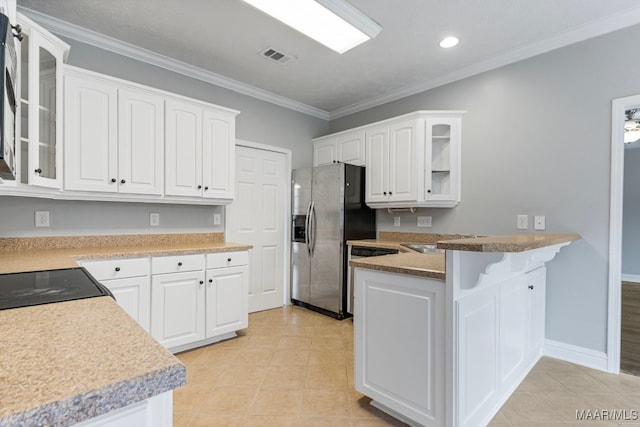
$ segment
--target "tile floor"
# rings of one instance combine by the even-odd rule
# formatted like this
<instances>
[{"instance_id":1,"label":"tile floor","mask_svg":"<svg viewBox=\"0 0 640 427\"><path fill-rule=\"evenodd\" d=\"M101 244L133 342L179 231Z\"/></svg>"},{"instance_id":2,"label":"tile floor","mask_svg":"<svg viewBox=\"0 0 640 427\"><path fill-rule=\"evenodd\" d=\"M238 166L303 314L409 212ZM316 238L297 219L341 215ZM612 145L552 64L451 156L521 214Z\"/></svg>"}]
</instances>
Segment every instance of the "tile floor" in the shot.
<instances>
[{"instance_id":1,"label":"tile floor","mask_svg":"<svg viewBox=\"0 0 640 427\"><path fill-rule=\"evenodd\" d=\"M353 389L353 324L351 320L339 321L295 306L250 314L249 327L236 338L179 354L178 358L187 366L187 385L174 392L174 427L275 426L281 427L344 426L360 427L399 426L403 424L369 405L369 399ZM633 418L640 408L640 378L627 375L611 375L544 357L489 425L494 426L534 427L541 426L583 425L595 426L632 425L640 426L640 420L614 421L604 420L576 421L576 410L591 410L592 418L602 414L602 410L626 410L627 418Z\"/></svg>"}]
</instances>

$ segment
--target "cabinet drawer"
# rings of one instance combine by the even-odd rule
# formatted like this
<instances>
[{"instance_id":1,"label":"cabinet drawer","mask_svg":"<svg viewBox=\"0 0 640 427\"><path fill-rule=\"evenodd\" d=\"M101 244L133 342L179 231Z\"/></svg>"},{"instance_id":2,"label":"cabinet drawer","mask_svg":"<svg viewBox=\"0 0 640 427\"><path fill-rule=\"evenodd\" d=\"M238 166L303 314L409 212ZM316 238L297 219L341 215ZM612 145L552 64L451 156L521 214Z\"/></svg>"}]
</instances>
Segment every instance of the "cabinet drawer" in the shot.
<instances>
[{"instance_id":1,"label":"cabinet drawer","mask_svg":"<svg viewBox=\"0 0 640 427\"><path fill-rule=\"evenodd\" d=\"M160 274L181 272L201 270L204 270L205 266L205 259L203 254L195 254L191 255L180 255L160 257L152 257L152 274Z\"/></svg>"},{"instance_id":2,"label":"cabinet drawer","mask_svg":"<svg viewBox=\"0 0 640 427\"><path fill-rule=\"evenodd\" d=\"M149 258L135 258L131 259L120 259L93 261L82 261L81 265L88 270L93 277L99 281L123 278L149 275L150 269Z\"/></svg>"},{"instance_id":3,"label":"cabinet drawer","mask_svg":"<svg viewBox=\"0 0 640 427\"><path fill-rule=\"evenodd\" d=\"M206 255L207 269L228 267L246 265L248 264L248 251L238 251L236 252L230 252L210 253Z\"/></svg>"}]
</instances>

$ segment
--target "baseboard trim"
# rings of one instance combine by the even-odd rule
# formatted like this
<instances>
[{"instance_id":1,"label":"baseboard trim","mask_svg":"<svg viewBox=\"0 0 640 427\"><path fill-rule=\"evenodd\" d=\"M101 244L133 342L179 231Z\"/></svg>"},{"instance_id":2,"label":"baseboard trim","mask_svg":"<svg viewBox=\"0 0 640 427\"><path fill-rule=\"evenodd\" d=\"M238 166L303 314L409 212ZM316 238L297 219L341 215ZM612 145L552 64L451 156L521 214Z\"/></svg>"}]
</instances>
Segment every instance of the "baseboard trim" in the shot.
<instances>
[{"instance_id":1,"label":"baseboard trim","mask_svg":"<svg viewBox=\"0 0 640 427\"><path fill-rule=\"evenodd\" d=\"M624 274L624 272L621 276L622 281L638 283L640 283L640 275L632 274Z\"/></svg>"},{"instance_id":2,"label":"baseboard trim","mask_svg":"<svg viewBox=\"0 0 640 427\"><path fill-rule=\"evenodd\" d=\"M557 341L546 339L544 347L544 355L576 364L606 372L608 372L608 358L606 353Z\"/></svg>"}]
</instances>

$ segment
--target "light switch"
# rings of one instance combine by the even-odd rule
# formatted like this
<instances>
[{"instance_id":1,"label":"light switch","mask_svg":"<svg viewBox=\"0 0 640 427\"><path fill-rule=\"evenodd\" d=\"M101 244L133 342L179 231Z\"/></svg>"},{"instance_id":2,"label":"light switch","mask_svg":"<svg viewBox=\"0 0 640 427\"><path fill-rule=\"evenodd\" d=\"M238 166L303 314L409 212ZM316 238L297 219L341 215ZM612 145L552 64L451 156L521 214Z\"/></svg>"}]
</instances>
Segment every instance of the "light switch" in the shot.
<instances>
[{"instance_id":1,"label":"light switch","mask_svg":"<svg viewBox=\"0 0 640 427\"><path fill-rule=\"evenodd\" d=\"M49 211L35 211L35 227L49 227L50 225Z\"/></svg>"},{"instance_id":2,"label":"light switch","mask_svg":"<svg viewBox=\"0 0 640 427\"><path fill-rule=\"evenodd\" d=\"M546 221L545 216L535 216L534 219L534 230L545 230L546 226Z\"/></svg>"},{"instance_id":3,"label":"light switch","mask_svg":"<svg viewBox=\"0 0 640 427\"><path fill-rule=\"evenodd\" d=\"M515 227L519 230L527 230L528 228L528 215L517 215L517 227Z\"/></svg>"},{"instance_id":4,"label":"light switch","mask_svg":"<svg viewBox=\"0 0 640 427\"><path fill-rule=\"evenodd\" d=\"M213 217L214 225L220 225L221 223L221 215L218 213L214 213Z\"/></svg>"},{"instance_id":5,"label":"light switch","mask_svg":"<svg viewBox=\"0 0 640 427\"><path fill-rule=\"evenodd\" d=\"M400 216L395 216L394 219L394 224L392 224L396 227L399 227L401 223Z\"/></svg>"},{"instance_id":6,"label":"light switch","mask_svg":"<svg viewBox=\"0 0 640 427\"><path fill-rule=\"evenodd\" d=\"M418 216L417 219L417 227L431 227L432 225L432 217L430 216Z\"/></svg>"}]
</instances>

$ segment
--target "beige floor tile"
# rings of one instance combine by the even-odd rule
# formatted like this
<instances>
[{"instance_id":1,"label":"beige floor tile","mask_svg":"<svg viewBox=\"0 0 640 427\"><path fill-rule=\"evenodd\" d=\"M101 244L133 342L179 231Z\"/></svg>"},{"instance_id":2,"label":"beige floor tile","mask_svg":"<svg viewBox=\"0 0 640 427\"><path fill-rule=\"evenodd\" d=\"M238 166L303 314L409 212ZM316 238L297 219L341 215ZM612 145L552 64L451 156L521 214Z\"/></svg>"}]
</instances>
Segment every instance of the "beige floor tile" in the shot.
<instances>
[{"instance_id":1,"label":"beige floor tile","mask_svg":"<svg viewBox=\"0 0 640 427\"><path fill-rule=\"evenodd\" d=\"M291 350L295 351L302 350L308 350L311 346L312 341L310 337L292 336L282 336L279 340L277 347L278 350Z\"/></svg>"},{"instance_id":2,"label":"beige floor tile","mask_svg":"<svg viewBox=\"0 0 640 427\"><path fill-rule=\"evenodd\" d=\"M309 365L345 365L347 359L345 350L340 349L324 349L320 350L313 350L310 352Z\"/></svg>"},{"instance_id":3,"label":"beige floor tile","mask_svg":"<svg viewBox=\"0 0 640 427\"><path fill-rule=\"evenodd\" d=\"M221 414L223 415L213 414L195 414L188 427L241 427L244 425L245 415L229 415Z\"/></svg>"},{"instance_id":4,"label":"beige floor tile","mask_svg":"<svg viewBox=\"0 0 640 427\"><path fill-rule=\"evenodd\" d=\"M312 342L311 350L321 350L338 349L342 350L346 348L347 344L345 339L341 336L314 336Z\"/></svg>"},{"instance_id":5,"label":"beige floor tile","mask_svg":"<svg viewBox=\"0 0 640 427\"><path fill-rule=\"evenodd\" d=\"M275 388L287 388L300 389L304 388L306 378L307 368L306 366L272 366L268 368L266 376L262 384L262 389Z\"/></svg>"},{"instance_id":6,"label":"beige floor tile","mask_svg":"<svg viewBox=\"0 0 640 427\"><path fill-rule=\"evenodd\" d=\"M234 338L219 342L214 344L220 349L237 349L243 347L247 345L249 340L249 337L245 335L239 336Z\"/></svg>"},{"instance_id":7,"label":"beige floor tile","mask_svg":"<svg viewBox=\"0 0 640 427\"><path fill-rule=\"evenodd\" d=\"M344 333L344 329L341 323L333 323L329 324L325 324L315 325L314 336L337 336L342 337Z\"/></svg>"},{"instance_id":8,"label":"beige floor tile","mask_svg":"<svg viewBox=\"0 0 640 427\"><path fill-rule=\"evenodd\" d=\"M196 412L203 406L205 401L215 388L201 385L187 385L174 390L173 397L174 410L180 412Z\"/></svg>"},{"instance_id":9,"label":"beige floor tile","mask_svg":"<svg viewBox=\"0 0 640 427\"><path fill-rule=\"evenodd\" d=\"M518 422L556 422L560 420L560 414L551 407L549 407L542 394L537 393L515 392L508 400L502 408L503 413L514 426Z\"/></svg>"},{"instance_id":10,"label":"beige floor tile","mask_svg":"<svg viewBox=\"0 0 640 427\"><path fill-rule=\"evenodd\" d=\"M273 357L271 361L271 366L307 366L308 364L310 352L308 351L300 351L280 350L275 352Z\"/></svg>"},{"instance_id":11,"label":"beige floor tile","mask_svg":"<svg viewBox=\"0 0 640 427\"><path fill-rule=\"evenodd\" d=\"M384 419L372 418L352 418L352 427L376 427L393 426L395 427L406 426L406 424L398 420L389 417Z\"/></svg>"},{"instance_id":12,"label":"beige floor tile","mask_svg":"<svg viewBox=\"0 0 640 427\"><path fill-rule=\"evenodd\" d=\"M269 349L265 349L245 347L239 350L236 357L234 364L239 365L264 366L269 366L272 358L273 358L274 350Z\"/></svg>"},{"instance_id":13,"label":"beige floor tile","mask_svg":"<svg viewBox=\"0 0 640 427\"><path fill-rule=\"evenodd\" d=\"M502 411L499 411L494 417L488 425L490 427L509 427L512 425L503 413Z\"/></svg>"},{"instance_id":14,"label":"beige floor tile","mask_svg":"<svg viewBox=\"0 0 640 427\"><path fill-rule=\"evenodd\" d=\"M191 412L184 412L174 411L173 418L173 427L188 427L188 426L190 422L193 417L193 413Z\"/></svg>"},{"instance_id":15,"label":"beige floor tile","mask_svg":"<svg viewBox=\"0 0 640 427\"><path fill-rule=\"evenodd\" d=\"M204 353L205 349L203 346L202 348L198 348L176 354L176 357L183 363L192 363L194 362Z\"/></svg>"},{"instance_id":16,"label":"beige floor tile","mask_svg":"<svg viewBox=\"0 0 640 427\"><path fill-rule=\"evenodd\" d=\"M279 389L263 389L259 391L255 399L248 412L249 415L257 415L292 416L296 417L299 415L302 398L301 390L297 389L290 389L283 388Z\"/></svg>"},{"instance_id":17,"label":"beige floor tile","mask_svg":"<svg viewBox=\"0 0 640 427\"><path fill-rule=\"evenodd\" d=\"M197 412L211 414L246 414L248 410L253 402L258 390L258 386L221 386L211 389L204 402Z\"/></svg>"},{"instance_id":18,"label":"beige floor tile","mask_svg":"<svg viewBox=\"0 0 640 427\"><path fill-rule=\"evenodd\" d=\"M574 392L568 391L570 392L558 393L554 392L552 393L538 392L545 404L540 409L554 414L559 421L568 422L572 422L576 420L576 410L585 409L588 405L584 397Z\"/></svg>"},{"instance_id":19,"label":"beige floor tile","mask_svg":"<svg viewBox=\"0 0 640 427\"><path fill-rule=\"evenodd\" d=\"M293 417L279 416L250 415L246 417L243 427L298 427L297 418Z\"/></svg>"},{"instance_id":20,"label":"beige floor tile","mask_svg":"<svg viewBox=\"0 0 640 427\"><path fill-rule=\"evenodd\" d=\"M296 420L296 427L348 427L352 425L350 417L301 417Z\"/></svg>"},{"instance_id":21,"label":"beige floor tile","mask_svg":"<svg viewBox=\"0 0 640 427\"><path fill-rule=\"evenodd\" d=\"M266 376L268 367L264 366L238 365L233 365L228 367L227 367L223 374L218 378L218 385L253 385L257 386L261 384Z\"/></svg>"},{"instance_id":22,"label":"beige floor tile","mask_svg":"<svg viewBox=\"0 0 640 427\"><path fill-rule=\"evenodd\" d=\"M199 358L192 363L189 363L189 365L195 364L196 365L213 365L211 364L220 365L228 365L234 362L237 355L240 349L226 348L217 347L215 344L204 348L205 350L200 358Z\"/></svg>"},{"instance_id":23,"label":"beige floor tile","mask_svg":"<svg viewBox=\"0 0 640 427\"><path fill-rule=\"evenodd\" d=\"M186 366L187 370L187 385L197 384L202 385L215 386L219 381L221 377L228 368L229 370L229 365L225 364L217 364L215 363L207 364L200 363Z\"/></svg>"},{"instance_id":24,"label":"beige floor tile","mask_svg":"<svg viewBox=\"0 0 640 427\"><path fill-rule=\"evenodd\" d=\"M305 384L306 388L327 388L346 390L348 385L347 378L347 370L344 364L342 366L326 365L310 365L307 370L307 374Z\"/></svg>"},{"instance_id":25,"label":"beige floor tile","mask_svg":"<svg viewBox=\"0 0 640 427\"><path fill-rule=\"evenodd\" d=\"M530 373L521 384L516 391L527 392L570 392L571 390L567 386L563 384L548 373L544 371L536 371Z\"/></svg>"},{"instance_id":26,"label":"beige floor tile","mask_svg":"<svg viewBox=\"0 0 640 427\"><path fill-rule=\"evenodd\" d=\"M278 335L250 335L249 340L245 348L250 348L271 349L275 350L281 337Z\"/></svg>"},{"instance_id":27,"label":"beige floor tile","mask_svg":"<svg viewBox=\"0 0 640 427\"><path fill-rule=\"evenodd\" d=\"M350 415L347 391L338 389L305 389L303 393L302 405L300 413L310 417L345 417Z\"/></svg>"},{"instance_id":28,"label":"beige floor tile","mask_svg":"<svg viewBox=\"0 0 640 427\"><path fill-rule=\"evenodd\" d=\"M553 372L548 375L550 375L575 393L584 394L598 394L616 391L605 383L585 373L577 373L573 372L569 374L559 373L561 372Z\"/></svg>"},{"instance_id":29,"label":"beige floor tile","mask_svg":"<svg viewBox=\"0 0 640 427\"><path fill-rule=\"evenodd\" d=\"M625 394L633 394L640 395L640 377L622 373L618 375L595 370L589 372L589 376L593 377L600 381L607 383L618 392Z\"/></svg>"}]
</instances>

